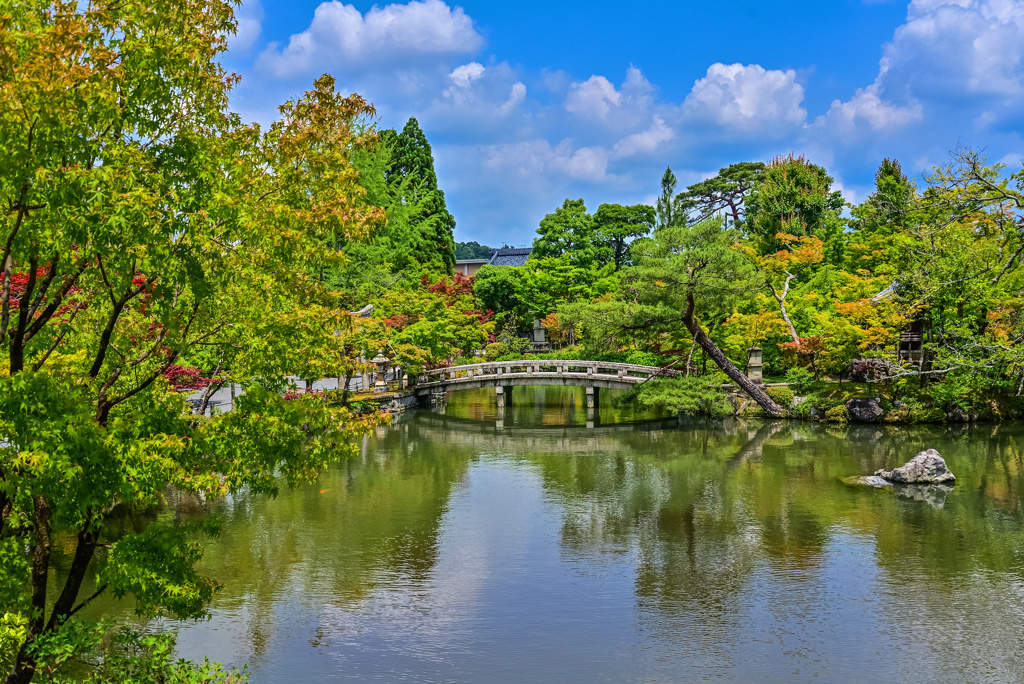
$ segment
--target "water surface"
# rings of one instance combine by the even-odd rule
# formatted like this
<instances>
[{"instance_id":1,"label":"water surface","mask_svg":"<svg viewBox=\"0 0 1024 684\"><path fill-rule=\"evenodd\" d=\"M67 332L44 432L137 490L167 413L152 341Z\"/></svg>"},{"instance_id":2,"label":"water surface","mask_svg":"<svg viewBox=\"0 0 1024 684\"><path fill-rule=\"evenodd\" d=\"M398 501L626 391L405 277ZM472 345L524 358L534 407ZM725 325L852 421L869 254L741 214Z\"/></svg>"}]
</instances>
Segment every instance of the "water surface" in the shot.
<instances>
[{"instance_id":1,"label":"water surface","mask_svg":"<svg viewBox=\"0 0 1024 684\"><path fill-rule=\"evenodd\" d=\"M443 415L424 411L366 438L359 458L334 466L317 485L283 492L277 499L238 497L219 506L223 535L208 545L204 569L225 584L207 622L158 624L177 628L181 656L248 665L254 681L577 682L775 681L1003 682L1024 680L1024 532L1021 504L1024 432L1019 426L898 428L731 421L685 424L672 429L615 422L630 417L602 406L600 425L587 429L582 391L544 388L543 404L530 389L518 388L500 429L491 391L457 393ZM952 493L928 502L898 496L891 490L850 489L838 479L900 464L927 446L939 449L959 479Z\"/></svg>"}]
</instances>

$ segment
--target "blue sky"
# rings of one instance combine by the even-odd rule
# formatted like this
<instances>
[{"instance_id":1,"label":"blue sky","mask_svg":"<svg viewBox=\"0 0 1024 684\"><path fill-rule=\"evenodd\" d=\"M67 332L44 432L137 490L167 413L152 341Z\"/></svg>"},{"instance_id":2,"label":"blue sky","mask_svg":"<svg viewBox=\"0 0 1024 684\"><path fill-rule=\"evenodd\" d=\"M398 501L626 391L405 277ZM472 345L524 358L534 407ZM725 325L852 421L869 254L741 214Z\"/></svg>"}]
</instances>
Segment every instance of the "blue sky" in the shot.
<instances>
[{"instance_id":1,"label":"blue sky","mask_svg":"<svg viewBox=\"0 0 1024 684\"><path fill-rule=\"evenodd\" d=\"M540 219L568 197L583 197L592 212L600 203L653 203L665 165L671 165L683 186L707 177L727 164L796 152L827 168L849 201L861 201L871 190L874 172L883 157L896 157L910 175L920 178L959 144L985 150L988 157L1020 169L1024 146L1024 0L763 0L584 2L418 0L391 4L302 0L246 0L238 12L240 27L225 61L243 77L232 104L246 119L271 121L279 103L303 92L322 72L334 75L341 90L361 93L377 107L380 126L400 128L415 115L433 145L439 182L457 222L456 240L529 245Z\"/></svg>"}]
</instances>

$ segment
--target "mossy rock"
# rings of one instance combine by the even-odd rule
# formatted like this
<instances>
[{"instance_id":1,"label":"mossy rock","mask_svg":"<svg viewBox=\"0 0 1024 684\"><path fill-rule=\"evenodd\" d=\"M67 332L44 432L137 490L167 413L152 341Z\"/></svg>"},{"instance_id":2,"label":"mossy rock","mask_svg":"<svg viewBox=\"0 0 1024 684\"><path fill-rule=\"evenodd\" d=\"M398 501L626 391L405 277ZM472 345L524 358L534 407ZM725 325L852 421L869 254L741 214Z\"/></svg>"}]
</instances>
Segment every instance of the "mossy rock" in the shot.
<instances>
[{"instance_id":1,"label":"mossy rock","mask_svg":"<svg viewBox=\"0 0 1024 684\"><path fill-rule=\"evenodd\" d=\"M748 401L739 408L737 415L745 417L765 417L766 415L765 411L754 401Z\"/></svg>"}]
</instances>

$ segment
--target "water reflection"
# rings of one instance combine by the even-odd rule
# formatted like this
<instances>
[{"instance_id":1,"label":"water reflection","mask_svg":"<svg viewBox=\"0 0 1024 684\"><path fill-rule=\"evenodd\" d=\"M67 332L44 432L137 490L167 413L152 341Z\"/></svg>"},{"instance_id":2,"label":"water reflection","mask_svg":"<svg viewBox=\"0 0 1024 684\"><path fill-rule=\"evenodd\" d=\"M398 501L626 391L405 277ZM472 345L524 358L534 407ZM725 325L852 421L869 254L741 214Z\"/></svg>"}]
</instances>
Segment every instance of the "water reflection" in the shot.
<instances>
[{"instance_id":1,"label":"water reflection","mask_svg":"<svg viewBox=\"0 0 1024 684\"><path fill-rule=\"evenodd\" d=\"M494 387L449 392L442 410L444 415L472 420L479 423L491 423L500 428L523 427L585 426L624 424L664 417L664 412L653 410L641 410L616 406L616 400L625 393L621 390L600 389L596 409L588 412L586 392L582 387L560 386L539 386L535 387L513 387L510 395L506 395L506 406L499 408Z\"/></svg>"},{"instance_id":2,"label":"water reflection","mask_svg":"<svg viewBox=\"0 0 1024 684\"><path fill-rule=\"evenodd\" d=\"M487 406L451 406L445 415L422 413L366 440L360 458L334 467L317 486L286 492L274 500L240 497L222 505L223 536L208 546L205 569L224 583L210 621L179 625L181 655L250 663L256 681L315 681L335 677L423 681L685 681L713 678L741 681L1014 681L1024 677L1018 654L1024 643L1024 532L1020 501L1024 455L1021 428L984 426L951 432L929 428L833 427L792 423L691 423L667 431L652 424L577 427L576 417L552 427L549 407L523 401L518 427L496 429ZM884 490L850 489L839 478L897 465L924 447L938 448L959 480L940 508Z\"/></svg>"}]
</instances>

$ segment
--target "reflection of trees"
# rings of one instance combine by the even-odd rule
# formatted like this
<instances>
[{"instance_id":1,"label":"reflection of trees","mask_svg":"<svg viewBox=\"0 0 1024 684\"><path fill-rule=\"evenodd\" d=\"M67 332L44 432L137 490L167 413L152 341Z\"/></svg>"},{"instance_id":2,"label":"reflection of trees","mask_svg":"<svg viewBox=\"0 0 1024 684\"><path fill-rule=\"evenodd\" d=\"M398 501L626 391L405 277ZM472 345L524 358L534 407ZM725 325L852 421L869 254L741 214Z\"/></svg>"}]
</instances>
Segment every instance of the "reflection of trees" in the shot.
<instances>
[{"instance_id":1,"label":"reflection of trees","mask_svg":"<svg viewBox=\"0 0 1024 684\"><path fill-rule=\"evenodd\" d=\"M961 574L987 569L1024 576L1018 550L1024 546L1020 500L1024 463L1024 448L1015 430L978 427L963 432L879 426L837 427L794 423L732 424L685 426L677 431L613 433L592 453L571 453L533 445L529 457L542 471L547 488L558 494L565 508L561 542L565 554L590 560L634 550L637 555L636 594L649 629L667 639L709 646L722 641L742 610L735 605L760 566L784 575L792 590L790 609L804 602L802 587L814 584L835 531L868 533L874 541L877 561L897 583L908 568L915 568L913 595L926 604L928 591L950 591L948 584ZM942 509L894 496L892 492L851 489L837 482L839 478L901 463L929 445L942 450L959 480ZM922 586L921 575L932 578Z\"/></svg>"},{"instance_id":2,"label":"reflection of trees","mask_svg":"<svg viewBox=\"0 0 1024 684\"><path fill-rule=\"evenodd\" d=\"M415 425L399 424L364 441L359 458L332 465L315 484L291 490L283 488L278 497L240 496L209 505L169 492L169 510L161 514L186 519L214 511L223 521L219 538L207 543L201 571L223 584L212 609L231 611L236 622L242 621L252 657L261 658L275 635L274 611L283 603L303 603L307 596L333 596L332 605L344 610L357 606L383 582L399 577L408 585L426 585L438 556L438 530L453 487L465 476L472 452L419 436ZM125 617L131 608L120 606Z\"/></svg>"},{"instance_id":3,"label":"reflection of trees","mask_svg":"<svg viewBox=\"0 0 1024 684\"><path fill-rule=\"evenodd\" d=\"M512 403L504 410L504 426L584 426L587 422L586 396L583 388L574 386L516 386L513 391ZM479 421L494 421L497 416L494 388L451 391L445 411L448 416ZM625 391L605 389L601 391L599 416L601 424L617 424L656 418L662 415L661 411L616 406L613 399Z\"/></svg>"},{"instance_id":4,"label":"reflection of trees","mask_svg":"<svg viewBox=\"0 0 1024 684\"><path fill-rule=\"evenodd\" d=\"M816 611L822 574L837 537L862 534L875 548L870 560L894 594L921 606L917 621L888 606L883 613L898 633L914 634L941 625L969 625L969 635L993 633L992 642L968 650L970 658L988 658L1014 639L1011 628L1020 626L1021 599L1006 596L1005 574L1024 579L1019 549L1024 547L1021 501L1024 457L1020 428L982 426L947 432L933 428L841 427L795 423L695 422L670 431L618 427L498 430L447 416L421 416L368 440L360 459L335 466L315 486L283 492L277 500L244 496L220 505L225 522L220 540L208 545L206 570L226 586L216 603L221 610L238 610L256 657L275 634L274 604L303 602L306 596L332 596L335 611L351 610L386 582L429 592L438 553L438 530L454 484L464 480L470 461L479 454L496 454L530 463L542 476L546 491L562 509L561 550L566 558L588 566L627 558L635 562L635 592L641 626L668 658L685 644L694 652L727 668L754 594L767 576L790 591L765 607L775 614ZM942 508L897 498L892 492L854 489L838 483L841 477L898 465L926 446L940 449L959 479ZM952 648L934 655L948 673L966 672L967 656L954 656ZM954 605L968 587L981 609ZM186 518L205 509L182 500L176 511ZM965 640L952 627L942 630L942 640ZM1000 622L985 630L984 611Z\"/></svg>"},{"instance_id":5,"label":"reflection of trees","mask_svg":"<svg viewBox=\"0 0 1024 684\"><path fill-rule=\"evenodd\" d=\"M341 608L353 606L373 592L383 576L401 576L409 584L425 584L438 556L438 529L452 488L465 474L471 454L429 440L419 439L415 426L405 423L383 432L381 438L365 440L359 460L340 462L312 486L282 493L275 501L256 496L231 502L223 513L226 518L219 543L209 545L204 561L208 573L226 585L220 603L243 596L252 615L249 624L254 648L267 640L261 631L274 628L270 614L275 598L285 591L300 602L305 595L334 596L333 604Z\"/></svg>"}]
</instances>

